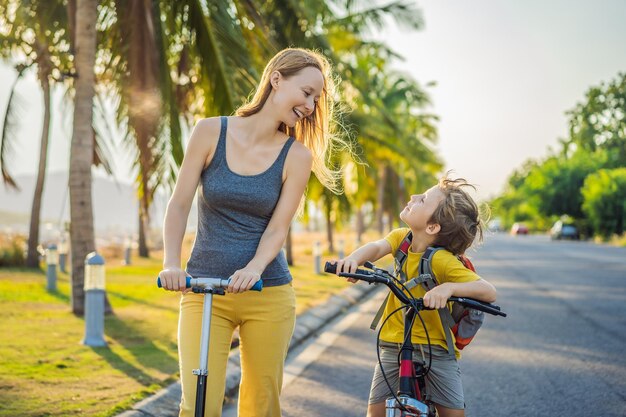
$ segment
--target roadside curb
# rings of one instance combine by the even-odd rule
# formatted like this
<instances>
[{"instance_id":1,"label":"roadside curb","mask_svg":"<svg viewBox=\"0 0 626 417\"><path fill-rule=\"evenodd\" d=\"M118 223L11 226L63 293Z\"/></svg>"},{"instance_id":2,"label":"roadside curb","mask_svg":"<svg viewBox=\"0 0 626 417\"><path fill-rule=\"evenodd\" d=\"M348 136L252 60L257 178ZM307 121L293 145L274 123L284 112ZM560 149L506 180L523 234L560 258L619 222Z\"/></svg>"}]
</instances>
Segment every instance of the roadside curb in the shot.
<instances>
[{"instance_id":1,"label":"roadside curb","mask_svg":"<svg viewBox=\"0 0 626 417\"><path fill-rule=\"evenodd\" d=\"M289 348L290 352L309 338L315 335L321 327L360 301L379 287L361 282L357 282L339 293L331 295L325 302L309 309L297 316L294 332ZM176 382L134 405L132 409L123 412L115 417L177 417L181 393L180 382ZM239 349L234 349L229 356L226 375L226 397L233 397L237 392L241 375Z\"/></svg>"}]
</instances>

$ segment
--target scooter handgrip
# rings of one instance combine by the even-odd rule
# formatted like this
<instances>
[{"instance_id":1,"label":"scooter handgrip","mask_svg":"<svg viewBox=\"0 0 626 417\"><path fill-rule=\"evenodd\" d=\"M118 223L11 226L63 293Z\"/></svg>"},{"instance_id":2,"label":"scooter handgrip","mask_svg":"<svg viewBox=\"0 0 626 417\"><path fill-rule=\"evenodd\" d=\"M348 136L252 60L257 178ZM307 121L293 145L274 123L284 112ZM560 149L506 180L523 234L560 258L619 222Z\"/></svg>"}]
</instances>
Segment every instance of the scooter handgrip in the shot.
<instances>
[{"instance_id":1,"label":"scooter handgrip","mask_svg":"<svg viewBox=\"0 0 626 417\"><path fill-rule=\"evenodd\" d=\"M186 279L186 288L188 288L190 287L190 283L191 277L187 276ZM157 277L157 284L158 288L162 288L162 286L161 282L160 277Z\"/></svg>"}]
</instances>

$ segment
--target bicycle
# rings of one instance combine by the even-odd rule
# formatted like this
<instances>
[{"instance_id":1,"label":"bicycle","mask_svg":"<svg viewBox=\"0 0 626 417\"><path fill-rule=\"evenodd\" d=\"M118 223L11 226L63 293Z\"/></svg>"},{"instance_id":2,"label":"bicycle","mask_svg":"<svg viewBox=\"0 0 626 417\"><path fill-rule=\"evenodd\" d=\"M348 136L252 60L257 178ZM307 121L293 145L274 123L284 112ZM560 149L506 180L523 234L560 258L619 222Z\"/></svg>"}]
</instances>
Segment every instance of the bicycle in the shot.
<instances>
[{"instance_id":1,"label":"bicycle","mask_svg":"<svg viewBox=\"0 0 626 417\"><path fill-rule=\"evenodd\" d=\"M186 276L186 288L191 288L192 292L197 293L204 294L203 307L203 313L201 329L200 355L199 368L192 370L193 374L198 376L197 383L194 417L203 417L206 404L206 394L208 371L208 358L213 295L225 295L225 288L230 284L230 279L195 277ZM263 283L261 279L249 290L261 291L263 287ZM157 287L162 288L160 277L157 280Z\"/></svg>"},{"instance_id":2,"label":"bicycle","mask_svg":"<svg viewBox=\"0 0 626 417\"><path fill-rule=\"evenodd\" d=\"M428 308L424 306L423 299L414 297L403 283L386 270L377 267L370 262L366 262L364 266L369 269L357 269L356 273L339 273L339 277L352 278L364 281L370 284L385 284L401 302L403 306L393 311L381 324L377 337L377 354L382 373L392 395L385 401L386 417L436 417L437 413L434 405L424 393L425 377L430 368L432 359L432 351L428 333L419 312ZM402 309L406 309L404 320L404 340L399 355L399 388L396 394L385 376L380 354L380 331L391 316ZM412 359L414 349L411 339L411 332L416 315L419 318L426 332L429 350L429 362L427 368L424 362ZM482 311L492 315L506 317L506 313L502 312L499 306L465 297L450 297L449 301L457 302L467 307ZM336 274L336 265L326 261L324 272Z\"/></svg>"}]
</instances>

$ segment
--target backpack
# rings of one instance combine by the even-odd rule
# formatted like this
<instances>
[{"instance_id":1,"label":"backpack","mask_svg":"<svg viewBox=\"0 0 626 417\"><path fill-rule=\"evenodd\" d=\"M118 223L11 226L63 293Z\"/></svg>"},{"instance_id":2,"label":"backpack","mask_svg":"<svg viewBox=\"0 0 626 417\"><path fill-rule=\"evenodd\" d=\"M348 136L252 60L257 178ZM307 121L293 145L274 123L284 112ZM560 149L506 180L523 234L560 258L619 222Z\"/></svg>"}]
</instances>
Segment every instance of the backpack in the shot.
<instances>
[{"instance_id":1,"label":"backpack","mask_svg":"<svg viewBox=\"0 0 626 417\"><path fill-rule=\"evenodd\" d=\"M485 313L474 309L468 308L458 303L452 302L452 311L446 307L438 310L445 334L449 354L455 357L454 344L460 351L471 342L484 321ZM409 281L402 268L408 256L408 252L413 234L409 231L394 254L394 270L396 274L409 290L420 284L427 291L435 287L438 283L431 266L433 257L436 252L445 248L433 246L428 247L420 259L418 267L418 276ZM376 315L370 327L373 331L377 326L383 313L390 294L389 293ZM469 259L463 255L458 255L458 259L465 267L475 272L475 268Z\"/></svg>"}]
</instances>

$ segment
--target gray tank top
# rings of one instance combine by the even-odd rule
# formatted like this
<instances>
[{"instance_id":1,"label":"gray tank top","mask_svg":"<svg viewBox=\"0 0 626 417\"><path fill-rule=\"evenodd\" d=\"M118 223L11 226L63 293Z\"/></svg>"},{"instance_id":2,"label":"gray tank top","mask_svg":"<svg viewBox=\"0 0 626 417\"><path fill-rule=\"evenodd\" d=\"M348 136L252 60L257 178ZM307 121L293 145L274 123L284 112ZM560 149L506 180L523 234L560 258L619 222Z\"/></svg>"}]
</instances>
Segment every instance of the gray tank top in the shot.
<instances>
[{"instance_id":1,"label":"gray tank top","mask_svg":"<svg viewBox=\"0 0 626 417\"><path fill-rule=\"evenodd\" d=\"M201 174L198 197L198 227L193 249L186 270L189 275L196 277L229 277L237 270L245 267L255 254L261 237L271 218L281 193L283 167L288 152L294 141L292 137L288 139L274 163L265 171L256 175L240 175L231 171L226 160L226 145L227 117L223 116L221 120L221 129L216 151L209 165ZM283 251L266 267L261 276L265 286L276 286L289 283L292 279Z\"/></svg>"}]
</instances>

